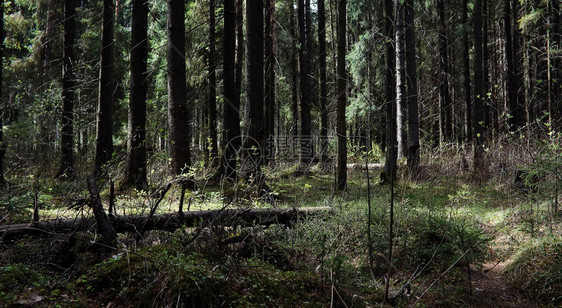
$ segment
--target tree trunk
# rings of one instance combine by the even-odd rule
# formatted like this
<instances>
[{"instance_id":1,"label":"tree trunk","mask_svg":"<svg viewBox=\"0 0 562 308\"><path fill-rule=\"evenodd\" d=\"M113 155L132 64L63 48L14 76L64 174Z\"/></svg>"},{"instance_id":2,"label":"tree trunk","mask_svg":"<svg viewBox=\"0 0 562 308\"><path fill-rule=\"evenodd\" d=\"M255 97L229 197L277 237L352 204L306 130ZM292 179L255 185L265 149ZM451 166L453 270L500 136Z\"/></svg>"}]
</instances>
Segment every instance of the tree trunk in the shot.
<instances>
[{"instance_id":1,"label":"tree trunk","mask_svg":"<svg viewBox=\"0 0 562 308\"><path fill-rule=\"evenodd\" d=\"M209 43L208 66L208 80L209 86L208 109L209 120L208 122L209 126L210 152L211 166L214 166L218 156L217 120L216 105L216 93L217 95L216 86L217 88L216 79L216 65L217 67L215 52L216 37L215 6L216 8L215 0L209 0Z\"/></svg>"},{"instance_id":2,"label":"tree trunk","mask_svg":"<svg viewBox=\"0 0 562 308\"><path fill-rule=\"evenodd\" d=\"M397 155L395 146L396 138L396 111L395 92L396 86L394 77L395 63L394 35L393 0L384 0L384 35L386 39L385 48L385 112L386 116L385 119L386 131L385 138L386 144L385 177L384 175L385 180L390 180L391 171L397 163L396 155Z\"/></svg>"},{"instance_id":3,"label":"tree trunk","mask_svg":"<svg viewBox=\"0 0 562 308\"><path fill-rule=\"evenodd\" d=\"M337 112L336 116L337 126L337 175L336 190L343 190L346 188L347 180L347 153L346 122L345 111L347 103L347 80L346 63L345 59L346 55L346 42L347 28L346 26L347 16L346 8L347 4L347 0L338 0L338 7L337 32L337 53Z\"/></svg>"},{"instance_id":4,"label":"tree trunk","mask_svg":"<svg viewBox=\"0 0 562 308\"><path fill-rule=\"evenodd\" d=\"M240 134L239 105L236 104L237 100L235 77L236 30L236 15L235 0L225 0L224 5L224 27L223 50L223 84L224 98L223 111L224 141L225 145L224 156L224 174L227 179L235 181L236 177L236 168L237 164L236 153L240 145Z\"/></svg>"},{"instance_id":5,"label":"tree trunk","mask_svg":"<svg viewBox=\"0 0 562 308\"><path fill-rule=\"evenodd\" d=\"M327 136L329 123L328 120L327 84L326 67L326 30L325 7L325 0L318 0L317 7L318 5L318 31L319 53L320 83L320 97L321 127L320 131L321 145L321 155L320 160L324 168L328 160L328 143Z\"/></svg>"},{"instance_id":6,"label":"tree trunk","mask_svg":"<svg viewBox=\"0 0 562 308\"><path fill-rule=\"evenodd\" d=\"M62 84L62 91L63 109L61 123L61 163L60 170L57 177L71 179L75 177L74 164L74 140L73 117L74 91L73 60L73 49L75 33L75 1L69 0L65 0L64 5L64 28L63 51Z\"/></svg>"},{"instance_id":7,"label":"tree trunk","mask_svg":"<svg viewBox=\"0 0 562 308\"><path fill-rule=\"evenodd\" d=\"M549 28L547 38L547 59L549 71L548 72L548 98L550 106L551 128L554 131L559 131L560 117L560 92L561 88L560 83L560 56L555 52L560 50L560 18L561 14L559 9L560 1L558 0L550 0L547 2L548 24Z\"/></svg>"},{"instance_id":8,"label":"tree trunk","mask_svg":"<svg viewBox=\"0 0 562 308\"><path fill-rule=\"evenodd\" d=\"M149 11L148 2L144 0L134 0L132 6L132 19L130 63L130 69L131 73L130 82L130 95L128 115L127 163L126 176L126 182L133 184L139 190L147 188L146 145L145 139L146 135L146 102L148 85L147 80L148 76L147 72L148 50L148 15Z\"/></svg>"},{"instance_id":9,"label":"tree trunk","mask_svg":"<svg viewBox=\"0 0 562 308\"><path fill-rule=\"evenodd\" d=\"M484 151L483 146L485 129L484 126L484 104L483 99L484 95L483 90L483 71L482 58L483 54L482 33L482 0L475 0L473 17L474 27L474 40L475 46L474 69L474 120L475 143L474 156L474 171L481 172L483 165L483 157Z\"/></svg>"},{"instance_id":10,"label":"tree trunk","mask_svg":"<svg viewBox=\"0 0 562 308\"><path fill-rule=\"evenodd\" d=\"M264 29L263 0L247 0L246 5L246 54L247 58L246 63L247 67L246 72L246 97L245 128L247 135L245 138L243 148L247 150L242 152L243 158L242 172L245 179L253 178L260 187L262 183L262 176L260 169L263 162L264 147L265 143L264 128L264 85Z\"/></svg>"},{"instance_id":11,"label":"tree trunk","mask_svg":"<svg viewBox=\"0 0 562 308\"><path fill-rule=\"evenodd\" d=\"M168 3L167 58L168 100L169 149L169 155L172 161L172 172L176 175L187 173L190 165L190 149L189 122L186 82L185 43L185 8L184 1L180 0L169 0Z\"/></svg>"},{"instance_id":12,"label":"tree trunk","mask_svg":"<svg viewBox=\"0 0 562 308\"><path fill-rule=\"evenodd\" d=\"M449 89L449 63L448 56L447 27L445 16L445 7L444 0L437 0L437 7L439 15L440 26L439 37L440 71L439 90L440 88L440 107L441 115L440 119L441 123L441 141L451 141L453 138L453 131L452 114L451 110L452 106L452 101Z\"/></svg>"},{"instance_id":13,"label":"tree trunk","mask_svg":"<svg viewBox=\"0 0 562 308\"><path fill-rule=\"evenodd\" d=\"M3 118L4 102L2 94L2 87L0 86L0 190L6 187L7 183L4 176L4 162L6 151L6 145L3 138ZM4 29L4 0L0 0L0 84L2 84L3 80L3 70L4 48L4 40L5 36Z\"/></svg>"},{"instance_id":14,"label":"tree trunk","mask_svg":"<svg viewBox=\"0 0 562 308\"><path fill-rule=\"evenodd\" d=\"M562 124L562 88L561 84L562 72L562 58L559 56L553 58L552 69L553 75L550 79L558 81L552 83L552 92L554 104L554 131L560 131ZM560 0L551 0L551 25L550 37L551 43L551 48L554 50L562 50L562 39L561 18L562 14L560 10Z\"/></svg>"},{"instance_id":15,"label":"tree trunk","mask_svg":"<svg viewBox=\"0 0 562 308\"><path fill-rule=\"evenodd\" d=\"M396 17L396 31L395 35L396 61L396 127L397 153L397 159L401 159L403 156L403 152L406 141L405 121L406 99L405 76L405 62L404 22L403 6L400 1L396 1L396 7L395 11Z\"/></svg>"},{"instance_id":16,"label":"tree trunk","mask_svg":"<svg viewBox=\"0 0 562 308\"><path fill-rule=\"evenodd\" d=\"M275 20L275 0L266 0L265 3L265 65L265 131L266 139L265 164L269 163L273 160L275 152L275 120L274 122L275 114L275 47L274 42Z\"/></svg>"},{"instance_id":17,"label":"tree trunk","mask_svg":"<svg viewBox=\"0 0 562 308\"><path fill-rule=\"evenodd\" d=\"M514 132L521 128L524 123L522 120L521 109L519 108L518 91L516 79L517 75L515 67L515 60L514 37L512 37L512 20L513 18L511 10L511 0L504 0L504 16L505 38L505 55L507 67L507 73L506 71L507 78L506 82L508 107L509 108L510 116L508 120L510 131Z\"/></svg>"},{"instance_id":18,"label":"tree trunk","mask_svg":"<svg viewBox=\"0 0 562 308\"><path fill-rule=\"evenodd\" d=\"M490 18L488 8L488 1L484 1L482 4L482 69L482 82L484 97L483 96L484 104L484 125L491 128L493 123L492 122L493 118L492 114L497 111L498 108L492 107L492 98L487 96L490 91L490 87L489 68L490 63L488 51L488 21ZM490 129L489 132L493 133L494 129Z\"/></svg>"},{"instance_id":19,"label":"tree trunk","mask_svg":"<svg viewBox=\"0 0 562 308\"><path fill-rule=\"evenodd\" d=\"M245 52L244 37L244 29L243 18L244 14L243 4L243 0L236 0L236 48L235 71L235 90L236 98L234 102L234 106L238 113L238 120L240 117L240 112L242 88L242 77L244 65ZM240 124L239 120L236 125L236 131L232 131L239 136L241 131Z\"/></svg>"},{"instance_id":20,"label":"tree trunk","mask_svg":"<svg viewBox=\"0 0 562 308\"><path fill-rule=\"evenodd\" d=\"M407 159L410 172L414 172L418 169L420 161L420 154L419 127L418 104L417 69L415 39L415 13L414 0L405 0L405 25L406 29L405 34L406 62L406 74L408 110L408 146Z\"/></svg>"},{"instance_id":21,"label":"tree trunk","mask_svg":"<svg viewBox=\"0 0 562 308\"><path fill-rule=\"evenodd\" d=\"M299 52L300 80L300 105L301 109L300 154L300 166L299 170L301 173L305 173L309 170L309 165L313 157L313 149L311 137L311 91L309 79L309 69L310 59L309 61L310 42L308 42L309 34L309 24L306 17L306 13L309 8L305 4L305 0L298 0L298 13L299 41L300 45Z\"/></svg>"},{"instance_id":22,"label":"tree trunk","mask_svg":"<svg viewBox=\"0 0 562 308\"><path fill-rule=\"evenodd\" d=\"M518 25L520 6L518 0L514 0L512 3L512 7L513 33L513 42L512 40L513 48L514 74L514 86L516 90L517 106L516 118L517 126L521 127L525 126L526 122L524 83L524 78L523 69L524 65L523 60L524 57L522 47L523 45L521 32Z\"/></svg>"},{"instance_id":23,"label":"tree trunk","mask_svg":"<svg viewBox=\"0 0 562 308\"><path fill-rule=\"evenodd\" d=\"M100 65L99 93L97 121L95 162L94 173L97 176L101 176L105 165L111 160L113 152L113 121L112 117L113 111L113 96L116 87L114 77L114 4L113 0L103 0L102 25L102 47Z\"/></svg>"},{"instance_id":24,"label":"tree trunk","mask_svg":"<svg viewBox=\"0 0 562 308\"><path fill-rule=\"evenodd\" d=\"M469 48L468 31L469 27L468 20L468 0L463 0L462 20L463 28L462 37L463 43L463 80L465 99L465 136L468 143L472 143L472 98L471 93L470 70L470 63Z\"/></svg>"},{"instance_id":25,"label":"tree trunk","mask_svg":"<svg viewBox=\"0 0 562 308\"><path fill-rule=\"evenodd\" d=\"M94 176L90 176L87 183L90 196L89 204L92 209L95 219L98 231L102 236L101 244L102 243L108 247L105 248L115 247L116 243L117 235L114 227L111 223L103 208L97 185L96 180Z\"/></svg>"},{"instance_id":26,"label":"tree trunk","mask_svg":"<svg viewBox=\"0 0 562 308\"><path fill-rule=\"evenodd\" d=\"M116 233L134 232L154 230L173 231L182 228L221 226L243 226L252 227L258 225L267 226L277 224L292 225L302 219L331 213L332 207L304 207L302 208L255 209L235 209L211 210L184 212L181 216L176 213L162 214L156 214L151 217L143 216L114 216L108 219L110 225ZM68 233L76 231L89 231L97 221L97 217L93 218L57 220L38 222L32 226L28 224L6 225L0 226L0 243L7 243L22 237L28 236L51 235L58 233Z\"/></svg>"},{"instance_id":27,"label":"tree trunk","mask_svg":"<svg viewBox=\"0 0 562 308\"><path fill-rule=\"evenodd\" d=\"M290 4L289 27L292 45L291 64L291 71L292 75L291 84L292 95L291 96L292 104L291 108L292 118L292 135L295 136L299 135L298 118L300 113L299 112L298 81L299 83L298 76L299 73L298 68L298 63L296 31L295 26L295 16L294 1L290 0Z\"/></svg>"}]
</instances>

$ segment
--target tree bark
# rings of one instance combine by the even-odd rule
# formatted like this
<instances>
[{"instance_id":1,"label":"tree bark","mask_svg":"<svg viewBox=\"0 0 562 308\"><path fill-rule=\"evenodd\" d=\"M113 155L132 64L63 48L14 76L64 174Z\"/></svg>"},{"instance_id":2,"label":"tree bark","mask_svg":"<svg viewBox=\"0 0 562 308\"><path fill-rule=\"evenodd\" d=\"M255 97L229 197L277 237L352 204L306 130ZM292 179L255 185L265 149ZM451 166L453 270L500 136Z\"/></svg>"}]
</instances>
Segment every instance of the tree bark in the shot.
<instances>
[{"instance_id":1,"label":"tree bark","mask_svg":"<svg viewBox=\"0 0 562 308\"><path fill-rule=\"evenodd\" d=\"M223 111L224 141L226 146L224 152L224 174L226 178L234 181L236 178L236 165L237 167L236 153L240 145L239 112L239 105L236 104L237 98L235 79L236 34L236 15L235 0L225 0L224 5L224 26L223 49L223 84L224 98Z\"/></svg>"},{"instance_id":2,"label":"tree bark","mask_svg":"<svg viewBox=\"0 0 562 308\"><path fill-rule=\"evenodd\" d=\"M209 89L208 106L209 120L208 122L209 126L210 152L211 166L214 166L217 158L218 158L218 146L217 129L216 94L217 94L216 87L217 87L216 80L216 69L217 63L215 54L216 34L216 25L215 18L216 0L209 0L209 42L208 65L208 79Z\"/></svg>"},{"instance_id":3,"label":"tree bark","mask_svg":"<svg viewBox=\"0 0 562 308\"><path fill-rule=\"evenodd\" d=\"M301 114L300 118L301 122L300 139L300 166L299 170L301 173L305 173L309 170L309 165L313 157L313 149L311 137L311 93L309 77L310 59L309 60L310 44L308 40L309 36L309 24L306 17L306 13L309 8L307 5L309 0L305 4L305 0L298 0L298 13L299 41L300 45L299 52L300 80L300 107Z\"/></svg>"},{"instance_id":4,"label":"tree bark","mask_svg":"<svg viewBox=\"0 0 562 308\"><path fill-rule=\"evenodd\" d=\"M336 190L343 190L346 188L347 180L347 153L346 120L345 113L347 102L347 81L346 60L345 62L347 42L346 44L347 30L346 24L347 18L347 0L338 0L337 38L338 43L337 48L337 112L336 116L337 134L337 175Z\"/></svg>"},{"instance_id":5,"label":"tree bark","mask_svg":"<svg viewBox=\"0 0 562 308\"><path fill-rule=\"evenodd\" d=\"M90 176L88 179L88 188L90 195L89 205L92 209L96 223L98 232L102 235L101 243L111 247L115 246L117 242L117 234L114 227L111 223L103 208L103 207L97 186L96 180L94 176Z\"/></svg>"},{"instance_id":6,"label":"tree bark","mask_svg":"<svg viewBox=\"0 0 562 308\"><path fill-rule=\"evenodd\" d=\"M133 184L138 190L147 189L146 143L146 103L148 84L147 64L148 58L148 17L149 9L147 0L134 0L132 4L132 23L130 61L130 69L131 73L130 82L130 95L128 115L127 165L126 174L126 182Z\"/></svg>"},{"instance_id":7,"label":"tree bark","mask_svg":"<svg viewBox=\"0 0 562 308\"><path fill-rule=\"evenodd\" d=\"M328 143L327 136L329 123L328 120L327 83L327 79L326 68L327 64L326 55L326 29L325 6L325 0L318 0L317 7L318 5L318 31L319 53L320 83L320 95L321 127L320 131L321 145L321 155L320 159L323 167L328 163Z\"/></svg>"},{"instance_id":8,"label":"tree bark","mask_svg":"<svg viewBox=\"0 0 562 308\"><path fill-rule=\"evenodd\" d=\"M522 48L523 44L523 38L520 31L518 22L521 8L518 1L514 0L512 3L513 36L513 49L514 71L514 85L516 90L517 104L517 121L519 127L525 126L527 120L527 116L525 110L524 76L523 72L524 64L524 56Z\"/></svg>"},{"instance_id":9,"label":"tree bark","mask_svg":"<svg viewBox=\"0 0 562 308\"><path fill-rule=\"evenodd\" d=\"M393 0L384 0L384 35L386 39L385 48L385 109L386 119L385 123L386 132L385 136L386 146L385 174L383 178L389 181L391 176L391 171L396 164L396 156L397 154L395 146L396 140L396 111L395 92L396 86L394 77L395 63L394 35Z\"/></svg>"},{"instance_id":10,"label":"tree bark","mask_svg":"<svg viewBox=\"0 0 562 308\"><path fill-rule=\"evenodd\" d=\"M509 127L512 132L516 131L523 125L521 108L519 106L517 78L517 75L515 67L515 53L514 36L512 36L512 20L513 18L511 10L511 0L504 0L504 14L505 40L504 50L507 64L506 71L507 78L506 82L508 107L509 107L510 116L508 120Z\"/></svg>"},{"instance_id":11,"label":"tree bark","mask_svg":"<svg viewBox=\"0 0 562 308\"><path fill-rule=\"evenodd\" d=\"M551 80L556 80L557 82L552 82L552 91L554 106L553 104L554 114L553 113L554 120L554 131L560 131L562 124L562 88L561 84L562 72L562 59L559 55L558 57L554 57L552 65L552 74ZM550 16L551 20L551 32L550 36L551 42L551 48L554 50L562 50L562 35L561 20L562 14L560 10L560 0L551 0L551 12Z\"/></svg>"},{"instance_id":12,"label":"tree bark","mask_svg":"<svg viewBox=\"0 0 562 308\"><path fill-rule=\"evenodd\" d=\"M266 51L265 60L265 130L266 140L265 163L267 164L273 161L275 152L275 144L274 139L275 133L275 121L274 123L275 113L275 47L274 42L275 20L275 0L265 0L265 53Z\"/></svg>"},{"instance_id":13,"label":"tree bark","mask_svg":"<svg viewBox=\"0 0 562 308\"><path fill-rule=\"evenodd\" d=\"M396 7L395 11L396 17L396 31L395 35L396 61L396 126L397 154L397 159L401 159L403 156L404 149L406 142L406 123L405 119L406 103L406 87L405 83L406 79L405 68L405 53L404 30L404 15L403 6L400 1L396 1Z\"/></svg>"},{"instance_id":14,"label":"tree bark","mask_svg":"<svg viewBox=\"0 0 562 308\"><path fill-rule=\"evenodd\" d=\"M99 93L96 138L96 147L94 173L97 176L101 176L105 165L111 160L113 153L113 96L116 88L114 76L114 4L113 0L103 0L102 25L102 47L100 65Z\"/></svg>"},{"instance_id":15,"label":"tree bark","mask_svg":"<svg viewBox=\"0 0 562 308\"><path fill-rule=\"evenodd\" d=\"M236 0L236 44L235 75L235 79L236 99L234 102L234 107L239 111L238 118L239 120L240 114L241 99L242 89L242 76L244 64L245 52L244 37L243 10L243 0ZM241 131L239 122L238 120L237 129L237 135L240 135L240 131Z\"/></svg>"},{"instance_id":16,"label":"tree bark","mask_svg":"<svg viewBox=\"0 0 562 308\"><path fill-rule=\"evenodd\" d=\"M59 172L57 176L59 178L73 179L75 175L74 166L74 140L73 117L74 91L73 60L73 49L75 33L75 2L71 0L65 0L64 5L64 26L63 49L62 84L62 102L63 107L61 123L61 163Z\"/></svg>"},{"instance_id":17,"label":"tree bark","mask_svg":"<svg viewBox=\"0 0 562 308\"><path fill-rule=\"evenodd\" d=\"M263 179L260 170L263 163L263 158L265 141L264 130L264 65L264 29L263 0L247 0L246 5L246 67L246 96L245 129L247 133L245 137L243 148L248 150L242 152L243 156L243 162L242 171L244 178L249 179L251 176L260 186Z\"/></svg>"},{"instance_id":18,"label":"tree bark","mask_svg":"<svg viewBox=\"0 0 562 308\"><path fill-rule=\"evenodd\" d=\"M3 118L4 102L2 94L3 87L0 86L0 190L6 187L7 183L4 176L4 162L6 151L6 145L4 141L3 134ZM5 36L4 29L4 0L0 0L0 85L2 84L3 80L3 70L4 48L4 40Z\"/></svg>"},{"instance_id":19,"label":"tree bark","mask_svg":"<svg viewBox=\"0 0 562 308\"><path fill-rule=\"evenodd\" d=\"M493 98L487 94L490 93L489 71L490 63L489 59L488 36L488 28L490 17L490 12L488 9L489 5L489 1L484 1L482 11L483 9L483 29L482 33L483 43L483 84L484 102L485 126L493 129L493 124L495 116L494 114L497 114L499 118L498 110L497 106L492 106ZM499 132L497 130L490 129L489 131L493 133Z\"/></svg>"},{"instance_id":20,"label":"tree bark","mask_svg":"<svg viewBox=\"0 0 562 308\"><path fill-rule=\"evenodd\" d=\"M470 143L472 142L472 98L471 93L470 70L470 63L469 48L468 31L469 27L468 20L468 0L463 0L462 20L463 28L462 38L463 42L463 80L465 99L465 133L466 141Z\"/></svg>"},{"instance_id":21,"label":"tree bark","mask_svg":"<svg viewBox=\"0 0 562 308\"><path fill-rule=\"evenodd\" d=\"M440 107L441 115L440 119L441 125L441 141L450 141L453 139L452 107L452 101L449 89L449 66L448 53L447 26L445 16L445 7L444 0L437 0L437 7L439 14L440 27L439 36L440 76L439 82L440 96Z\"/></svg>"},{"instance_id":22,"label":"tree bark","mask_svg":"<svg viewBox=\"0 0 562 308\"><path fill-rule=\"evenodd\" d=\"M292 120L292 135L295 136L299 135L299 131L298 120L300 114L299 111L299 105L300 105L298 93L298 84L299 80L298 79L299 71L298 64L297 41L296 36L294 0L289 0L290 5L289 26L292 46L291 63L291 88L292 92L291 98L292 104L291 108Z\"/></svg>"},{"instance_id":23,"label":"tree bark","mask_svg":"<svg viewBox=\"0 0 562 308\"><path fill-rule=\"evenodd\" d=\"M405 37L406 59L406 74L408 110L408 145L407 160L410 173L415 171L419 168L420 159L419 122L417 76L416 47L415 46L415 13L414 0L405 0Z\"/></svg>"},{"instance_id":24,"label":"tree bark","mask_svg":"<svg viewBox=\"0 0 562 308\"><path fill-rule=\"evenodd\" d=\"M187 173L190 165L190 143L188 118L189 120L186 83L185 44L185 8L184 1L180 0L169 0L168 2L167 57L168 101L168 120L170 141L169 148L169 155L172 161L172 172L176 175Z\"/></svg>"}]
</instances>

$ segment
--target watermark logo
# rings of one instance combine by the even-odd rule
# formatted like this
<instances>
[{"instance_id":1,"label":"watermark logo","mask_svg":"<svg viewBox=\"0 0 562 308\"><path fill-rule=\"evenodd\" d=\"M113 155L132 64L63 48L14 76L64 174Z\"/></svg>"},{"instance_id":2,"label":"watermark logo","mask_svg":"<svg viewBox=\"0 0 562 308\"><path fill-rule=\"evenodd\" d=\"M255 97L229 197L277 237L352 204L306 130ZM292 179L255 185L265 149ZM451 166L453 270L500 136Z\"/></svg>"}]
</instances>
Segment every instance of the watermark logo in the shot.
<instances>
[{"instance_id":1,"label":"watermark logo","mask_svg":"<svg viewBox=\"0 0 562 308\"><path fill-rule=\"evenodd\" d=\"M334 136L319 136L311 135L307 136L287 135L269 136L262 146L258 140L249 136L242 135L233 138L228 142L226 146L232 149L238 148L236 157L225 159L226 163L229 167L242 173L253 172L264 163L275 162L268 167L273 168L277 166L283 168L283 164L299 163L299 170L308 170L311 166L321 162L320 167L326 171L331 171L336 144Z\"/></svg>"}]
</instances>

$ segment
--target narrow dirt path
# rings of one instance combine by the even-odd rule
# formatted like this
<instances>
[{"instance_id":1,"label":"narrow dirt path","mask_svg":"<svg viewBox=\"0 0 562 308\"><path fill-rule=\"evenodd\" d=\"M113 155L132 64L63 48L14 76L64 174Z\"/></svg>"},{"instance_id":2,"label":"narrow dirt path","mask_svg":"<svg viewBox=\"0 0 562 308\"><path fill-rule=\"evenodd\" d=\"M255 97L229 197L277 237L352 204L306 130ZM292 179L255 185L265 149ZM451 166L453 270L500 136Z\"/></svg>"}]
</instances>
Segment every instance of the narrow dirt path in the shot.
<instances>
[{"instance_id":1,"label":"narrow dirt path","mask_svg":"<svg viewBox=\"0 0 562 308\"><path fill-rule=\"evenodd\" d=\"M527 307L542 307L541 305L528 298L516 290L511 289L505 282L502 277L504 269L508 261L490 262L484 264L482 271L473 273L472 284L473 294L469 297L470 307L492 307L496 308Z\"/></svg>"}]
</instances>

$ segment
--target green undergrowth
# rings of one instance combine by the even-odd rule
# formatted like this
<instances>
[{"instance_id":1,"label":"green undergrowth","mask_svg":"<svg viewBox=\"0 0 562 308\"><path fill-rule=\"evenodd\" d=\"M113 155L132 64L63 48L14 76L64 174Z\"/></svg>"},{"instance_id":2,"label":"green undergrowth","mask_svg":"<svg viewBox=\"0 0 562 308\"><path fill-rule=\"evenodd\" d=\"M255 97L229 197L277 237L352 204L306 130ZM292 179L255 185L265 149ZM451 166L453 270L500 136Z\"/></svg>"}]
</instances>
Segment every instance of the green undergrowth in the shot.
<instances>
[{"instance_id":1,"label":"green undergrowth","mask_svg":"<svg viewBox=\"0 0 562 308\"><path fill-rule=\"evenodd\" d=\"M532 241L524 245L514 257L512 261L507 267L505 273L505 277L512 286L525 292L547 304L555 305L562 305L562 240L559 235L555 237L546 237L542 239Z\"/></svg>"},{"instance_id":2,"label":"green undergrowth","mask_svg":"<svg viewBox=\"0 0 562 308\"><path fill-rule=\"evenodd\" d=\"M231 190L239 198L228 207L296 207L331 206L332 213L301 220L290 227L280 226L241 228L215 226L203 229L183 229L173 233L151 232L140 238L136 235L120 235L121 247L104 259L91 246L94 234L77 235L74 242L67 239L36 241L29 239L5 248L0 278L1 300L10 303L27 303L41 297L38 305L87 306L112 303L119 306L220 306L243 307L261 305L271 307L346 305L365 306L382 302L388 262L389 234L389 186L377 184L377 172L371 172L371 214L369 218L366 174L362 171L350 171L347 191L333 192L333 175L316 171L298 177L290 169L267 175L268 194L260 196L245 193L252 188L242 185ZM504 183L492 182L474 184L466 178L445 178L426 181L401 180L396 186L391 295L399 295L393 302L400 306L408 306L436 280L435 286L424 295L423 303L449 306L461 303L468 293L466 266L476 271L488 260L506 260L517 254L507 275L512 285L540 298L553 298L561 282L556 279L560 240L549 240L538 246L529 244L536 238L559 232L559 222L546 219L548 205L531 202ZM210 184L185 194L184 210L220 208L226 204L220 188ZM157 190L147 193L130 190L117 195L117 213L146 214L157 199ZM175 184L167 193L158 208L162 212L177 211L181 188ZM540 262L530 263L523 262L533 254L542 258ZM50 210L60 210L61 206L51 205ZM367 230L368 221L370 230L370 249ZM533 276L534 282L520 280ZM105 190L101 197L107 200L108 196Z\"/></svg>"},{"instance_id":3,"label":"green undergrowth","mask_svg":"<svg viewBox=\"0 0 562 308\"><path fill-rule=\"evenodd\" d=\"M111 301L120 306L136 305L147 306L180 306L184 305L200 307L223 306L243 307L263 304L270 306L277 304L285 306L296 306L304 298L308 298L310 302L320 304L320 298L315 295L322 290L314 278L305 271L285 271L257 258L246 259L241 262L231 262L227 260L209 258L209 256L170 245L161 245L153 247L144 248L128 254L122 253L94 266L76 280L75 286L94 300L102 298L105 303Z\"/></svg>"}]
</instances>

